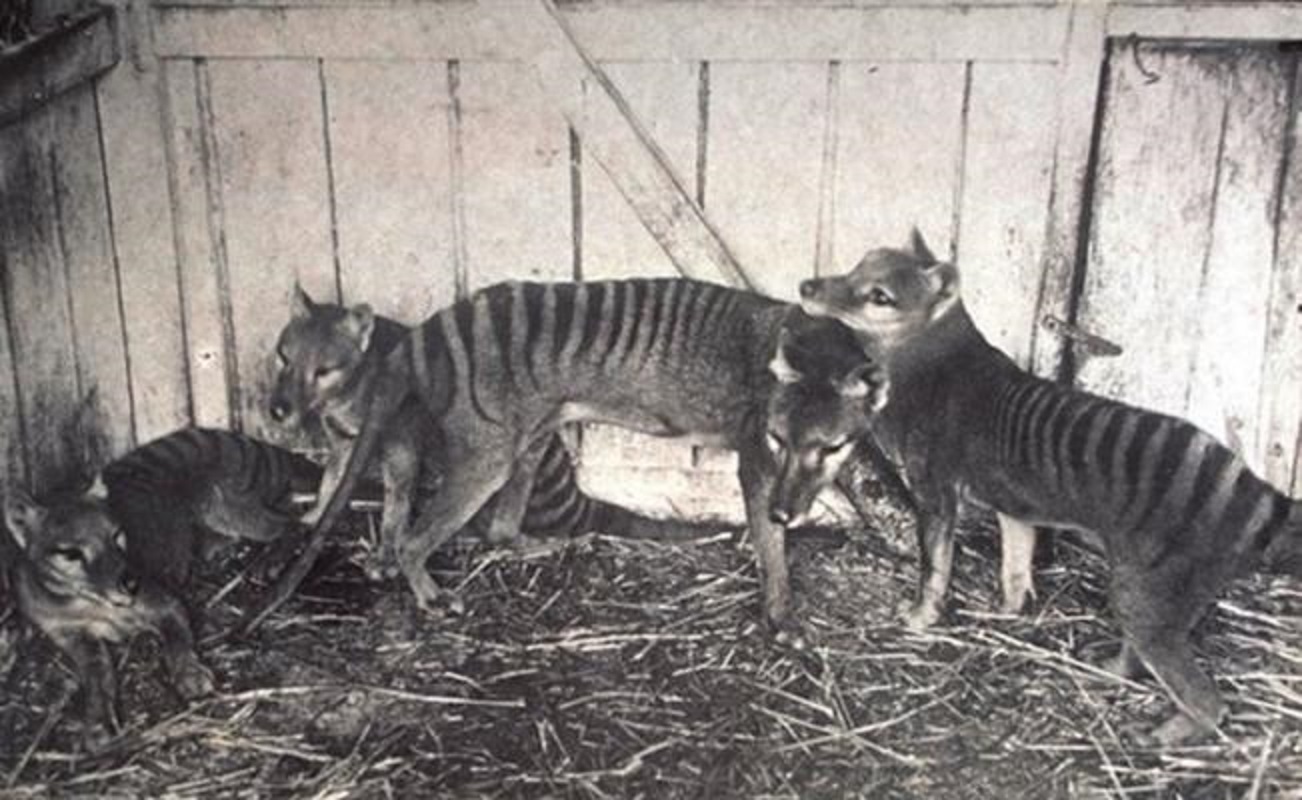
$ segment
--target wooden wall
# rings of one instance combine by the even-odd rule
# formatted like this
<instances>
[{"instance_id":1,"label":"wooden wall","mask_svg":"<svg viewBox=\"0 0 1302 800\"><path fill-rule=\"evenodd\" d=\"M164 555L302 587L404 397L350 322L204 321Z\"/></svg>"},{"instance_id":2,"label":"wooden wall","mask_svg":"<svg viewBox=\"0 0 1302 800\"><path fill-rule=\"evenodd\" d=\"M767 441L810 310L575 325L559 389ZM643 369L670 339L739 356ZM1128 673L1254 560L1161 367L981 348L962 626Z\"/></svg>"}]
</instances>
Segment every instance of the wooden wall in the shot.
<instances>
[{"instance_id":1,"label":"wooden wall","mask_svg":"<svg viewBox=\"0 0 1302 800\"><path fill-rule=\"evenodd\" d=\"M128 30L138 44L132 62L40 115L80 102L87 116L42 124L38 117L0 131L18 146L0 148L8 326L0 331L0 412L11 465L32 457L12 444L65 418L73 397L98 384L114 451L190 421L279 437L263 411L274 336L286 318L295 280L319 298L364 301L404 321L417 321L466 290L505 278L567 279L675 273L672 265L535 80L531 65L511 59L517 33L488 26L475 3L160 1ZM1226 28L1231 17L1177 4L801 2L782 5L614 2L565 4L562 11L761 290L790 299L800 277L848 269L870 246L903 242L912 224L961 265L969 305L987 333L1022 362L1055 373L1062 343L1037 324L1041 316L1079 313L1082 327L1123 342L1128 360L1145 348L1136 328L1108 324L1104 276L1142 269L1119 247L1161 193L1126 169L1111 182L1107 166L1168 137L1147 117L1122 109L1150 104L1117 88L1125 70L1109 70L1102 129L1095 118L1106 40L1134 32L1186 37ZM1277 430L1279 475L1291 479L1298 411L1272 389L1299 360L1265 355L1296 339L1294 318L1261 312L1249 291L1233 300L1260 336L1253 362L1235 358L1210 324L1188 339L1190 374L1216 374L1217 364L1234 359L1232 408L1257 449L1260 430ZM728 462L599 433L588 437L588 463L618 483L629 449L690 491L712 493L725 484L681 476L693 464L727 472ZM1085 384L1160 405L1162 391L1148 363L1097 360L1080 364ZM1232 34L1254 40L1299 24L1291 4L1236 4ZM1182 308L1198 308L1236 282L1227 266L1204 281L1162 283ZM1217 237L1217 264L1239 263L1261 253L1258 237ZM1225 101L1216 110L1243 128L1236 140L1252 151L1251 128L1271 115ZM82 183L60 196L52 175L62 151L78 152ZM1266 97L1278 95L1278 75L1247 56L1240 71ZM1269 289L1276 310L1297 293L1288 258ZM1242 203L1224 202L1226 223L1237 231L1255 184L1235 177ZM1095 130L1100 130L1096 191L1087 197L1087 165ZM1082 208L1097 222L1084 260L1077 241ZM1178 107L1176 128L1201 128L1201 106ZM1184 98L1183 77L1170 78L1161 89ZM27 203L28 186L40 186L46 201ZM1281 155L1283 144L1264 138L1259 149ZM65 226L51 214L88 221Z\"/></svg>"}]
</instances>

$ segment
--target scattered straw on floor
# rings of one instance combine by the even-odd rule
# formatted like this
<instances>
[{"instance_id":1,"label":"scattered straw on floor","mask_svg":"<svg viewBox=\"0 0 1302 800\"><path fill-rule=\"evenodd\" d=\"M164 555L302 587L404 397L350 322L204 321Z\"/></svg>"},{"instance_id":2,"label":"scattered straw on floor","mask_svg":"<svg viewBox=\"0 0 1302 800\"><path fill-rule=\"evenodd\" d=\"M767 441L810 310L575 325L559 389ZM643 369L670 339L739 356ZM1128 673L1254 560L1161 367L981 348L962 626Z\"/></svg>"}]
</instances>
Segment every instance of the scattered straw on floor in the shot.
<instances>
[{"instance_id":1,"label":"scattered straw on floor","mask_svg":"<svg viewBox=\"0 0 1302 800\"><path fill-rule=\"evenodd\" d=\"M794 588L810 647L799 653L773 645L758 627L759 591L749 552L728 535L677 546L599 536L525 555L454 546L437 566L444 586L459 586L468 610L460 618L422 616L404 585L368 586L343 553L325 561L298 598L252 638L210 645L202 654L221 678L218 696L186 707L161 683L154 645L141 641L124 655L122 709L128 730L101 756L79 754L70 679L47 642L18 634L14 619L0 626L0 796L298 796L322 798L420 796L743 797L848 796L954 798L1077 796L1272 797L1302 793L1302 585L1257 576L1237 584L1201 628L1201 650L1231 705L1223 741L1161 753L1137 748L1130 729L1152 726L1171 706L1151 684L1118 680L1093 666L1117 646L1106 611L1102 563L1076 547L1055 546L1053 563L1037 569L1038 603L1020 619L991 613L997 593L992 538L981 525L962 539L952 602L945 624L926 634L909 634L892 622L892 608L911 590L916 568L905 535L856 532L840 549L796 542L790 547ZM231 579L239 559L198 584L206 635L221 631L257 598L260 587Z\"/></svg>"}]
</instances>

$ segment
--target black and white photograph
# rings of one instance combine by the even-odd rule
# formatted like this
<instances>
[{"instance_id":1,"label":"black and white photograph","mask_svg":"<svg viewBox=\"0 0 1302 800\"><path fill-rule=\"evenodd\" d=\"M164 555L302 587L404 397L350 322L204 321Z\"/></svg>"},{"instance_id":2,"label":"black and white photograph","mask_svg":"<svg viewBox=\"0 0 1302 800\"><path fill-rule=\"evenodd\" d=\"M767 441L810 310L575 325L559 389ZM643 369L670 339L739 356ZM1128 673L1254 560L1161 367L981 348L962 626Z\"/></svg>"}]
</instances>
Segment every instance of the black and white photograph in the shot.
<instances>
[{"instance_id":1,"label":"black and white photograph","mask_svg":"<svg viewBox=\"0 0 1302 800\"><path fill-rule=\"evenodd\" d=\"M182 798L1165 798L1261 800L1302 796L1302 0L0 0L0 798Z\"/></svg>"}]
</instances>

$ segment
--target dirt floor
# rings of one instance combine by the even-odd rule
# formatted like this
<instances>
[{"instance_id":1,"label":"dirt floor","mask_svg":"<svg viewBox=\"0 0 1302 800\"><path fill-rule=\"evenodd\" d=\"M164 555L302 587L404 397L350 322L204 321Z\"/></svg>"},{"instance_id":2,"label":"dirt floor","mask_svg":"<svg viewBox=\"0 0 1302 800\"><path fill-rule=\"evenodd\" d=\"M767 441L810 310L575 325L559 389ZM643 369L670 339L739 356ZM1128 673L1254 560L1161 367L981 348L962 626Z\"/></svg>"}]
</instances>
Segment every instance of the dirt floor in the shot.
<instances>
[{"instance_id":1,"label":"dirt floor","mask_svg":"<svg viewBox=\"0 0 1302 800\"><path fill-rule=\"evenodd\" d=\"M1022 619L990 614L997 593L993 538L983 522L962 538L951 609L946 624L925 635L908 634L892 621L892 606L912 589L916 561L900 524L893 535L853 530L841 546L797 541L790 546L794 588L810 645L803 653L776 646L760 631L758 586L750 553L734 534L678 545L593 537L547 552L524 554L459 544L440 557L438 578L465 598L465 615L440 619L420 614L404 584L368 585L354 565L362 553L345 542L319 566L300 596L249 639L206 645L201 654L220 676L219 695L186 708L162 681L153 643L140 641L124 656L122 710L128 728L105 753L79 754L72 680L48 643L6 618L0 650L0 796L607 797L875 797L990 798L1099 796L1302 797L1302 584L1257 576L1238 584L1202 627L1201 649L1231 704L1222 742L1160 753L1136 747L1130 730L1154 725L1171 707L1154 686L1121 682L1092 667L1118 645L1105 610L1103 565L1087 551L1059 543L1037 574L1037 606ZM206 601L205 636L225 630L263 589L239 576L248 554L219 563L195 588Z\"/></svg>"}]
</instances>

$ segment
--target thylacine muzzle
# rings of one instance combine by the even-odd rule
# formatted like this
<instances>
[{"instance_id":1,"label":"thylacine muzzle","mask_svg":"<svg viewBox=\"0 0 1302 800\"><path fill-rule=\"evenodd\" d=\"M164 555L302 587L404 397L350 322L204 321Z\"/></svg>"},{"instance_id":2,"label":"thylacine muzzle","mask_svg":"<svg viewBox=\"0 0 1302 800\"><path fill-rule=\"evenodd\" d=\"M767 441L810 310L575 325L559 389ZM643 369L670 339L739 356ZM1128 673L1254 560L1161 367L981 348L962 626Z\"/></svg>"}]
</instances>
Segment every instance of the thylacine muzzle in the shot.
<instances>
[{"instance_id":1,"label":"thylacine muzzle","mask_svg":"<svg viewBox=\"0 0 1302 800\"><path fill-rule=\"evenodd\" d=\"M794 309L783 326L769 369L777 383L767 402L765 441L774 462L776 477L768 513L773 522L790 528L804 523L818 494L835 480L843 464L849 459L869 429L873 416L888 402L888 382L885 369L865 352L851 331L835 320L812 318Z\"/></svg>"}]
</instances>

